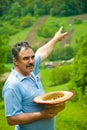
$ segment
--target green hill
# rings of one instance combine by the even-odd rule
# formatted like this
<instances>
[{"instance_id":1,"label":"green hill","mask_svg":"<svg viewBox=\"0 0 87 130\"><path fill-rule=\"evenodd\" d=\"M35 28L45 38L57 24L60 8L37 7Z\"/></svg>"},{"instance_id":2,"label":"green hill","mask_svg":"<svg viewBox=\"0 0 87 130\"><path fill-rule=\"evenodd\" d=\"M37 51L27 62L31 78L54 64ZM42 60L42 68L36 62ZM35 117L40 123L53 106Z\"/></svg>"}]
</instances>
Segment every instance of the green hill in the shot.
<instances>
[{"instance_id":1,"label":"green hill","mask_svg":"<svg viewBox=\"0 0 87 130\"><path fill-rule=\"evenodd\" d=\"M14 34L16 35L11 36L10 39L9 43L10 45L15 43L15 42L23 40L27 41L31 44L36 46L37 44L37 46L41 45L40 46L48 41L55 33L59 28L61 26L65 27L64 28L64 31L68 31L69 33L66 39L62 41L61 46L63 46L65 44L72 44L73 47L76 47L77 46L77 42L85 35L87 34L87 14L82 14L84 15L80 15L68 17L55 17L47 16L43 16L36 20L36 21L33 26L32 25L29 29L28 27L20 31L21 32Z\"/></svg>"}]
</instances>

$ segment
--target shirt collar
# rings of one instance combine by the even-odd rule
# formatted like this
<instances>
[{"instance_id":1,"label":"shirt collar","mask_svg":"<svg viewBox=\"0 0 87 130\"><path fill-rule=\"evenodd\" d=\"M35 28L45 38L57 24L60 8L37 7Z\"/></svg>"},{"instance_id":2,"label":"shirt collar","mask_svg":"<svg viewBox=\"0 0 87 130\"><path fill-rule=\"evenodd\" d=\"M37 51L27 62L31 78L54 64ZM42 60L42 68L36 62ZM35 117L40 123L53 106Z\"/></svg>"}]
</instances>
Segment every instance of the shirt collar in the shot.
<instances>
[{"instance_id":1,"label":"shirt collar","mask_svg":"<svg viewBox=\"0 0 87 130\"><path fill-rule=\"evenodd\" d=\"M28 77L26 76L25 76L14 70L14 66L12 69L12 74L16 75L14 76L16 77L21 81L26 78Z\"/></svg>"}]
</instances>

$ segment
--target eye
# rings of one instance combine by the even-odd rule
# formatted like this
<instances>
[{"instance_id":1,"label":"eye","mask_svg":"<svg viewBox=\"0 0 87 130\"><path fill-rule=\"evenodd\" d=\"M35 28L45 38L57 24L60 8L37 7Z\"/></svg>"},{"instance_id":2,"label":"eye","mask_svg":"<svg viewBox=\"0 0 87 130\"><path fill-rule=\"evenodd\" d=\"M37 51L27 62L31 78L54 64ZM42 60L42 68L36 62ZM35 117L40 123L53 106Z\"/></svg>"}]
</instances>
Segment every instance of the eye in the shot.
<instances>
[{"instance_id":1,"label":"eye","mask_svg":"<svg viewBox=\"0 0 87 130\"><path fill-rule=\"evenodd\" d=\"M28 57L24 57L23 60L28 60L30 58Z\"/></svg>"},{"instance_id":2,"label":"eye","mask_svg":"<svg viewBox=\"0 0 87 130\"><path fill-rule=\"evenodd\" d=\"M34 59L35 57L35 55L34 55L30 58Z\"/></svg>"}]
</instances>

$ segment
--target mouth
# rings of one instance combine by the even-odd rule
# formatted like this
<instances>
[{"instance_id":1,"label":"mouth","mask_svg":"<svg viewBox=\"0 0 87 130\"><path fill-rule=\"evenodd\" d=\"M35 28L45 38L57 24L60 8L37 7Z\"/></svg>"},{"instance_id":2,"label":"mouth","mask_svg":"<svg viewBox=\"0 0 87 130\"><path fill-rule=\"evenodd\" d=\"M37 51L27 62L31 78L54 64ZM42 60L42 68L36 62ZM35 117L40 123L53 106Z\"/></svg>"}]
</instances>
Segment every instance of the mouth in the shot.
<instances>
[{"instance_id":1,"label":"mouth","mask_svg":"<svg viewBox=\"0 0 87 130\"><path fill-rule=\"evenodd\" d=\"M34 67L34 64L29 64L25 67L28 68Z\"/></svg>"}]
</instances>

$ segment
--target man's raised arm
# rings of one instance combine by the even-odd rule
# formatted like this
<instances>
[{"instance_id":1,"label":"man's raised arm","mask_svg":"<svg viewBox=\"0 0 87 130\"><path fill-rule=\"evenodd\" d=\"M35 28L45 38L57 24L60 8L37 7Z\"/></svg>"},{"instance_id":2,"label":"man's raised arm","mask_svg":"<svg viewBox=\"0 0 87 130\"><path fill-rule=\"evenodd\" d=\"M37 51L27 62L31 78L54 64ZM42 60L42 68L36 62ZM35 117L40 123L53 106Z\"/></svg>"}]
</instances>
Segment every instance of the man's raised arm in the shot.
<instances>
[{"instance_id":1,"label":"man's raised arm","mask_svg":"<svg viewBox=\"0 0 87 130\"><path fill-rule=\"evenodd\" d=\"M51 53L53 49L55 44L59 41L65 38L68 33L69 32L62 33L62 31L63 27L62 27L57 31L59 32L56 32L53 38L47 43L41 47L36 51L36 55L37 54L41 57L41 61L45 60L50 54Z\"/></svg>"}]
</instances>

